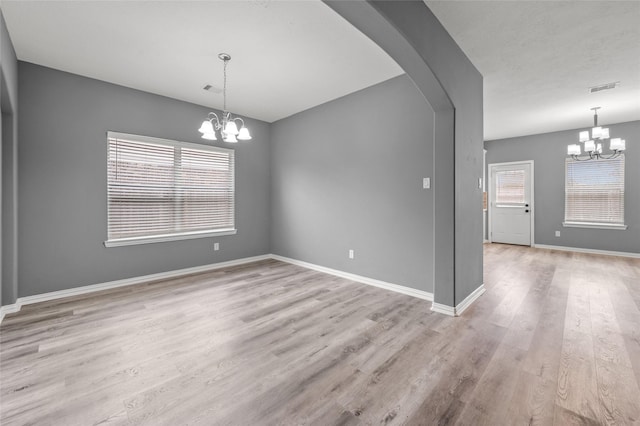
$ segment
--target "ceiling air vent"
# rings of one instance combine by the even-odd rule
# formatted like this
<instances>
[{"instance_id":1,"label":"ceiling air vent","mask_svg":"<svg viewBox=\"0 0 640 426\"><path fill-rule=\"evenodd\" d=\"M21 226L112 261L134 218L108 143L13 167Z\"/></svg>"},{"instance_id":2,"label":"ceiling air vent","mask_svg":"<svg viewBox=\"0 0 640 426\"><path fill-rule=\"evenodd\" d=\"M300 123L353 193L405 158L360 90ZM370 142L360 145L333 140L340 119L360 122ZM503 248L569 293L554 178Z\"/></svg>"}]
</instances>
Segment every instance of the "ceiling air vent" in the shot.
<instances>
[{"instance_id":1,"label":"ceiling air vent","mask_svg":"<svg viewBox=\"0 0 640 426\"><path fill-rule=\"evenodd\" d=\"M203 89L210 92L218 94L222 92L222 89L219 88L209 84L208 84L204 86Z\"/></svg>"},{"instance_id":2,"label":"ceiling air vent","mask_svg":"<svg viewBox=\"0 0 640 426\"><path fill-rule=\"evenodd\" d=\"M591 87L589 89L589 93L594 93L599 92L605 90L613 89L620 85L619 81L615 82L613 82L600 85Z\"/></svg>"}]
</instances>

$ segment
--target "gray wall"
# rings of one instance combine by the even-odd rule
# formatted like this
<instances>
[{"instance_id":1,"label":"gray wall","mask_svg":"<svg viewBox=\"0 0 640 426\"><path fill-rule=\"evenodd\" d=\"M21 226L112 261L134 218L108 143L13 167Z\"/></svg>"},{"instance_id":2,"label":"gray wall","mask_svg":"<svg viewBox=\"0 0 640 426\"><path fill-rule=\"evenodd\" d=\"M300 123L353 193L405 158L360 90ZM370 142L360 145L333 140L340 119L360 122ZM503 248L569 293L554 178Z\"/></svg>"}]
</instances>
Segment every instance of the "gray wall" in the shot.
<instances>
[{"instance_id":1,"label":"gray wall","mask_svg":"<svg viewBox=\"0 0 640 426\"><path fill-rule=\"evenodd\" d=\"M18 195L17 178L17 140L18 116L17 112L18 98L18 66L15 52L8 33L4 19L0 10L0 103L1 107L0 150L0 198L1 202L0 211L0 232L2 244L0 250L0 305L14 304L18 294L17 263L17 246L18 230L17 199Z\"/></svg>"},{"instance_id":2,"label":"gray wall","mask_svg":"<svg viewBox=\"0 0 640 426\"><path fill-rule=\"evenodd\" d=\"M434 210L435 277L434 296L436 302L450 306L456 306L483 283L482 189L478 188L478 178L482 177L483 116L483 85L482 76L424 3L419 1L401 1L349 2L325 0L328 5L375 42L400 64L435 110L434 153Z\"/></svg>"},{"instance_id":3,"label":"gray wall","mask_svg":"<svg viewBox=\"0 0 640 426\"><path fill-rule=\"evenodd\" d=\"M422 178L433 175L433 111L409 78L404 75L273 123L271 129L272 210L271 229L271 247L273 253L433 293L433 255L432 248L433 192L422 188ZM355 260L348 259L348 249L355 249Z\"/></svg>"},{"instance_id":4,"label":"gray wall","mask_svg":"<svg viewBox=\"0 0 640 426\"><path fill-rule=\"evenodd\" d=\"M200 143L198 127L210 109L199 106L27 63L19 62L19 114L27 118L20 121L19 168L19 296L25 296L262 254L269 253L269 127L267 123L250 119L246 121L254 140L233 145L236 152L236 219L237 235L122 247L104 248L103 243L107 236L106 171L106 134L109 130ZM221 251L213 252L213 241L221 242Z\"/></svg>"},{"instance_id":5,"label":"gray wall","mask_svg":"<svg viewBox=\"0 0 640 426\"><path fill-rule=\"evenodd\" d=\"M276 193L286 194L276 176L271 186L274 206L270 209L269 172L280 173L274 159L278 150L269 151L268 124L260 123L253 143L265 141L259 148L239 147L238 161L245 152L244 165L238 165L238 236L224 238L222 253L216 256L210 250L210 241L198 240L142 246L105 249L101 244L106 235L105 162L104 132L111 130L196 141L197 135L191 131L205 112L204 108L22 63L20 74L20 113L30 117L43 117L37 127L22 121L20 147L20 229L19 249L20 295L27 295L269 252L269 224L274 225L272 235L274 251L279 251L281 243L293 244L303 258L314 246L314 242L293 239L288 229L275 229L279 217L270 222L270 215L291 217ZM370 263L356 267L355 272L396 283L434 291L437 303L457 305L482 283L482 233L481 190L477 188L477 179L482 173L482 77L422 1L395 2L331 2L333 8L352 8L352 22L361 16L359 8L368 9L364 18L367 35L382 45L398 61L433 107L419 112L418 122L427 121L431 125L424 137L431 140L432 148L425 156L429 162L415 185L419 189L420 179L427 174L434 178L430 211L425 213L425 248L418 247L417 238L402 246L414 246L401 254L389 254L394 259L401 257L417 269L400 276L375 262L367 250L373 251L379 239L367 229L359 234L349 233L336 216L335 228L344 228L347 238L354 239L365 248L354 247L357 258L342 269L355 267L363 253ZM386 99L376 129L383 129L390 124ZM367 145L358 132L368 136L370 132L354 126L356 139L366 151ZM401 211L409 215L421 210L421 205L411 205ZM382 20L387 23L379 38L372 37ZM362 198L374 198L366 184L357 182L365 192ZM382 236L397 248L400 244L393 234ZM336 132L328 133L326 125L322 130L327 140L339 137ZM325 264L332 266L335 259L327 257ZM357 113L351 120L366 120ZM387 211L385 220L396 219ZM389 139L402 137L403 130ZM276 123L272 135L279 135ZM405 173L402 166L395 173Z\"/></svg>"},{"instance_id":6,"label":"gray wall","mask_svg":"<svg viewBox=\"0 0 640 426\"><path fill-rule=\"evenodd\" d=\"M564 216L564 193L566 149L568 144L577 143L579 129L484 142L487 151L487 164L525 160L534 160L535 178L535 243L539 244L592 249L640 253L640 121L607 125L612 136L626 139L625 168L625 220L628 230L614 230L571 228L562 227ZM555 230L561 231L561 237L555 237Z\"/></svg>"}]
</instances>

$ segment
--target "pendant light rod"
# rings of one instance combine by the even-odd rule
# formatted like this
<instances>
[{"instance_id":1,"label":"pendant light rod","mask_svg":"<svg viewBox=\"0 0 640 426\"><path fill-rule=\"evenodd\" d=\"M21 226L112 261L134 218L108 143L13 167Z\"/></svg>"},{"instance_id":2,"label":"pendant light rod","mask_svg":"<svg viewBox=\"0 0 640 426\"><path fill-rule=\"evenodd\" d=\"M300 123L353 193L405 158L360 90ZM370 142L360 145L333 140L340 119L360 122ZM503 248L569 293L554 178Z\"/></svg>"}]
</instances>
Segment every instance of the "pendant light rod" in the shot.
<instances>
[{"instance_id":1,"label":"pendant light rod","mask_svg":"<svg viewBox=\"0 0 640 426\"><path fill-rule=\"evenodd\" d=\"M226 104L226 97L227 77L227 65L230 60L231 60L231 56L229 54L225 53L221 53L217 56L224 62L223 71L223 111L225 112L227 111Z\"/></svg>"},{"instance_id":2,"label":"pendant light rod","mask_svg":"<svg viewBox=\"0 0 640 426\"><path fill-rule=\"evenodd\" d=\"M594 126L592 127L598 127L598 121L597 110L602 108L600 107L594 107L590 109L594 111Z\"/></svg>"}]
</instances>

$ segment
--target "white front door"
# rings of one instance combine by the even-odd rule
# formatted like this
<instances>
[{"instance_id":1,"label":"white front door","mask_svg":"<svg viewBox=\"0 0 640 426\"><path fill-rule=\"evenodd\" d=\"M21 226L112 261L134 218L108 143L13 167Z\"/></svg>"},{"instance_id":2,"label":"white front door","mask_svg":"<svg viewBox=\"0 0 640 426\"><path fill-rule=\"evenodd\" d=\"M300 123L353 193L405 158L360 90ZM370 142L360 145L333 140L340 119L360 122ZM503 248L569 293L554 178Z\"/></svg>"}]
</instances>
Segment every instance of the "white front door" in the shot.
<instances>
[{"instance_id":1,"label":"white front door","mask_svg":"<svg viewBox=\"0 0 640 426\"><path fill-rule=\"evenodd\" d=\"M533 212L532 197L532 162L523 162L521 163L493 164L490 168L491 187L490 192L490 209L491 233L490 240L493 242L522 245L531 245L532 219Z\"/></svg>"}]
</instances>

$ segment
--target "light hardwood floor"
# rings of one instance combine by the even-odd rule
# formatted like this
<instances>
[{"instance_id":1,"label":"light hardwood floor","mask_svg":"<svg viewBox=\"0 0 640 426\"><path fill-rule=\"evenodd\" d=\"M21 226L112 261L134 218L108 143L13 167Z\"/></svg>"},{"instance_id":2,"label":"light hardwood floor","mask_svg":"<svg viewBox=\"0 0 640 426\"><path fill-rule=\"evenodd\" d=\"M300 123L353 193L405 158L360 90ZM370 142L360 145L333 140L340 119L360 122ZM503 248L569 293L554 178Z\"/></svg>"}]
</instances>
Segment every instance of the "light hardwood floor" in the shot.
<instances>
[{"instance_id":1,"label":"light hardwood floor","mask_svg":"<svg viewBox=\"0 0 640 426\"><path fill-rule=\"evenodd\" d=\"M23 307L21 312L7 316L0 327L0 421L2 425L180 424L224 425L461 424L465 425L556 424L639 424L640 416L640 259L597 256L502 245L485 245L485 294L459 318L453 318L430 312L431 303L276 261L266 261L227 269Z\"/></svg>"}]
</instances>

